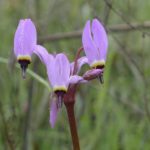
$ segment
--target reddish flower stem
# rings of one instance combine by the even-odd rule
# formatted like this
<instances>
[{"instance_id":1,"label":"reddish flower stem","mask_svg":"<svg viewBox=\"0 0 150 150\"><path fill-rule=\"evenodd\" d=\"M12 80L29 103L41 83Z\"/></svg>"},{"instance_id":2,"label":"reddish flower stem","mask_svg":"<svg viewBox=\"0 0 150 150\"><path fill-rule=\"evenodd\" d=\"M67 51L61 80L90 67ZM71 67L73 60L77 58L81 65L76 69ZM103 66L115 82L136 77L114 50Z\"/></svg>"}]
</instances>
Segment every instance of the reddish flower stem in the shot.
<instances>
[{"instance_id":1,"label":"reddish flower stem","mask_svg":"<svg viewBox=\"0 0 150 150\"><path fill-rule=\"evenodd\" d=\"M76 58L75 56L75 61L73 62L75 62L74 66L73 75L76 74L77 70L77 62L80 56L80 54L83 49L83 47L80 47L77 51Z\"/></svg>"},{"instance_id":2,"label":"reddish flower stem","mask_svg":"<svg viewBox=\"0 0 150 150\"><path fill-rule=\"evenodd\" d=\"M71 134L72 138L73 148L75 150L80 150L79 140L77 130L75 117L74 110L74 102L72 101L67 101L69 102L65 102L65 104L67 112L69 123Z\"/></svg>"}]
</instances>

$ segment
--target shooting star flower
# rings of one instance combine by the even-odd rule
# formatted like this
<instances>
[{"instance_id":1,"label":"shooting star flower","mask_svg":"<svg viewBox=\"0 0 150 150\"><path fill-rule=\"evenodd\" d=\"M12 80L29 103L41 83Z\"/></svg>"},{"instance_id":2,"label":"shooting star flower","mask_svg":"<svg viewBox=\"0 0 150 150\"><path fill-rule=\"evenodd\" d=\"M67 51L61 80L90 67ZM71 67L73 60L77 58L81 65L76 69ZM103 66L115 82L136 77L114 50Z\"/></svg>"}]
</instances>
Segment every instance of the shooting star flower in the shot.
<instances>
[{"instance_id":1,"label":"shooting star flower","mask_svg":"<svg viewBox=\"0 0 150 150\"><path fill-rule=\"evenodd\" d=\"M90 20L88 20L84 28L82 36L82 41L84 50L86 55L88 59L88 62L91 67L91 68L100 69L104 70L107 55L108 41L107 35L105 30L103 26L97 19L93 19L92 24L91 26L90 24ZM101 83L103 83L103 73L99 73L101 74L97 76L100 80Z\"/></svg>"},{"instance_id":2,"label":"shooting star flower","mask_svg":"<svg viewBox=\"0 0 150 150\"><path fill-rule=\"evenodd\" d=\"M17 28L16 33L15 31L14 42L14 53L17 58L17 60L19 63L22 69L23 77L24 79L25 77L25 73L26 69L31 62L31 56L34 50L37 40L37 35L35 26L31 20L32 19L21 19Z\"/></svg>"},{"instance_id":3,"label":"shooting star flower","mask_svg":"<svg viewBox=\"0 0 150 150\"><path fill-rule=\"evenodd\" d=\"M84 28L82 36L82 40L83 46L86 56L87 56L89 65L93 68L104 68L107 54L108 42L108 40L106 32L103 26L97 19L93 19L92 24L91 26L90 24L90 20L88 20Z\"/></svg>"},{"instance_id":4,"label":"shooting star flower","mask_svg":"<svg viewBox=\"0 0 150 150\"><path fill-rule=\"evenodd\" d=\"M61 53L54 56L54 55L49 54L45 48L39 45L37 45L37 47L35 51L34 52L41 60L45 65L47 69L48 78L51 86L52 86L53 91L57 97L56 103L54 102L53 101L51 107L50 116L50 122L52 127L54 126L56 119L57 114L56 111L58 111L61 107L63 102L63 98L64 96L67 92L69 85L74 84L76 84L80 82L83 82L84 80L81 76L75 75L71 75L71 66L67 57L65 54ZM56 98L52 98L52 101L55 99ZM57 104L57 108L56 110L56 106Z\"/></svg>"}]
</instances>

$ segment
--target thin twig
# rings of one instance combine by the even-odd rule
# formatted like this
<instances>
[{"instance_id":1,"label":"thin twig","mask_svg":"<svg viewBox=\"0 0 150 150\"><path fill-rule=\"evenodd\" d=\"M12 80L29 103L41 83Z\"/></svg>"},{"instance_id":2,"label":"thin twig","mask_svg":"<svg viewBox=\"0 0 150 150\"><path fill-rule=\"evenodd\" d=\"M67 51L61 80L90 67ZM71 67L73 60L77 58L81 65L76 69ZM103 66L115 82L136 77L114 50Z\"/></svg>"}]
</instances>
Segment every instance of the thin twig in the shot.
<instances>
[{"instance_id":1,"label":"thin twig","mask_svg":"<svg viewBox=\"0 0 150 150\"><path fill-rule=\"evenodd\" d=\"M139 74L141 79L142 79L143 82L144 80L144 75L141 69L137 64L135 61L128 52L125 47L119 40L117 40L119 39L114 36L112 36L113 38L116 42L120 48L121 51L123 55L127 58L128 62L130 62L132 64Z\"/></svg>"},{"instance_id":2,"label":"thin twig","mask_svg":"<svg viewBox=\"0 0 150 150\"><path fill-rule=\"evenodd\" d=\"M148 87L147 89L147 84L145 82L145 90L143 96L144 94L143 98L144 96L144 106L147 118L150 123L150 116L149 103L149 99L147 95L148 91L147 92Z\"/></svg>"},{"instance_id":3,"label":"thin twig","mask_svg":"<svg viewBox=\"0 0 150 150\"><path fill-rule=\"evenodd\" d=\"M83 51L83 47L80 47L77 51L75 59L74 63L75 61L74 65L73 74L74 76L76 74L78 69L76 68L78 68L77 64L78 66L77 62L80 56L81 51Z\"/></svg>"},{"instance_id":4,"label":"thin twig","mask_svg":"<svg viewBox=\"0 0 150 150\"><path fill-rule=\"evenodd\" d=\"M129 23L114 25L111 26L106 29L111 33L117 33L126 32L138 30L150 29L150 21L146 21L143 23L130 23L130 26ZM39 38L39 42L42 43L50 42L51 41L55 41L68 39L81 38L82 30L76 30L78 31L74 31L62 33L58 33L51 35L44 36Z\"/></svg>"},{"instance_id":5,"label":"thin twig","mask_svg":"<svg viewBox=\"0 0 150 150\"><path fill-rule=\"evenodd\" d=\"M112 8L108 7L107 3L105 6L104 13L104 18L103 22L104 20L104 25L107 25L108 23L108 22L110 15L111 9ZM112 0L108 0L111 5L112 5Z\"/></svg>"},{"instance_id":6,"label":"thin twig","mask_svg":"<svg viewBox=\"0 0 150 150\"><path fill-rule=\"evenodd\" d=\"M149 27L149 22L150 24L149 20L148 23L146 20L146 23L145 21L143 25L135 23L130 23L126 17L118 10L114 7L113 8L112 3L107 0L104 0L104 1L109 8L117 15L125 22L128 27L127 28L125 27L126 28L122 27L126 30L121 30L124 31L137 30L148 36L150 36L150 33L148 32L143 32L142 29L146 29L147 27L147 22Z\"/></svg>"},{"instance_id":7,"label":"thin twig","mask_svg":"<svg viewBox=\"0 0 150 150\"><path fill-rule=\"evenodd\" d=\"M123 105L127 107L135 114L142 117L145 115L145 112L136 105L132 103L130 102L132 101L128 101L124 99L119 98L119 100Z\"/></svg>"},{"instance_id":8,"label":"thin twig","mask_svg":"<svg viewBox=\"0 0 150 150\"><path fill-rule=\"evenodd\" d=\"M148 90L147 92L148 87L146 79L143 72L139 66L137 64L132 58L130 54L126 51L124 44L123 46L122 44L114 35L113 37L114 39L120 48L124 55L127 59L127 62L131 64L130 67L131 67L133 66L136 70L140 78L144 85L144 97L143 95L144 99L144 104L146 115L149 121L150 121L150 114L149 105L149 101L147 96Z\"/></svg>"},{"instance_id":9,"label":"thin twig","mask_svg":"<svg viewBox=\"0 0 150 150\"><path fill-rule=\"evenodd\" d=\"M144 84L143 94L144 106L147 118L150 123L150 117L149 102L148 94L149 92L149 87L148 89L149 85L149 82L148 82L145 74L143 74ZM142 57L143 61L142 67L143 65L142 69L144 73L145 66L146 68L145 63L146 65L145 61L145 57L144 56ZM143 39L142 44L142 48L145 49L145 44L144 43L145 37L144 33L142 37Z\"/></svg>"}]
</instances>

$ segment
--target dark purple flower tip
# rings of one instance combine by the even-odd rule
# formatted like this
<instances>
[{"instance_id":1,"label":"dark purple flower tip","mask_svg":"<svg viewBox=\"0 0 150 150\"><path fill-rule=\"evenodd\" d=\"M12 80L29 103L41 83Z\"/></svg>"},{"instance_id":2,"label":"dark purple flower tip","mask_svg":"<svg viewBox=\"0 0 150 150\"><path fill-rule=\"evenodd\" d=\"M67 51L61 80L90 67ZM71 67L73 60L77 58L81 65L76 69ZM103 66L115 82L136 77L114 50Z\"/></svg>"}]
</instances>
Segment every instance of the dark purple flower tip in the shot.
<instances>
[{"instance_id":1,"label":"dark purple flower tip","mask_svg":"<svg viewBox=\"0 0 150 150\"><path fill-rule=\"evenodd\" d=\"M87 21L85 26L83 30L82 39L83 46L86 56L87 56L89 65L93 68L97 68L99 67L101 68L105 66L106 56L107 56L108 40L106 32L103 26L97 19L93 19L92 23L92 27L90 24L90 20Z\"/></svg>"}]
</instances>

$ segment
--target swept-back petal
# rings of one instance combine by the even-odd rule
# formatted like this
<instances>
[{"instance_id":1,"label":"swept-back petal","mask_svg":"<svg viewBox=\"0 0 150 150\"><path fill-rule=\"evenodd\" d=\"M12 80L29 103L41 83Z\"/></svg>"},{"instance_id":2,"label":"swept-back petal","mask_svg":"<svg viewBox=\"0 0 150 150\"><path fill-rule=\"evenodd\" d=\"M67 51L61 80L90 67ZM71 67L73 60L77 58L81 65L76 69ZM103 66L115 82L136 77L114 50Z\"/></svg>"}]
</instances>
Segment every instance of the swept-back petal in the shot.
<instances>
[{"instance_id":1,"label":"swept-back petal","mask_svg":"<svg viewBox=\"0 0 150 150\"><path fill-rule=\"evenodd\" d=\"M21 55L27 55L27 56L32 54L37 41L37 35L35 26L31 20L32 19L23 19L25 20L20 20L19 24L15 33L14 40L14 52L16 56Z\"/></svg>"},{"instance_id":2,"label":"swept-back petal","mask_svg":"<svg viewBox=\"0 0 150 150\"><path fill-rule=\"evenodd\" d=\"M52 128L54 128L57 118L58 112L57 104L57 100L56 97L53 97L51 102L50 111L50 117L49 121L51 125Z\"/></svg>"},{"instance_id":3,"label":"swept-back petal","mask_svg":"<svg viewBox=\"0 0 150 150\"><path fill-rule=\"evenodd\" d=\"M76 65L77 69L77 74L78 74L80 70L83 65L88 63L88 58L85 56L82 57L77 60L77 67ZM71 74L73 74L75 62L73 62L70 64L71 70Z\"/></svg>"},{"instance_id":4,"label":"swept-back petal","mask_svg":"<svg viewBox=\"0 0 150 150\"><path fill-rule=\"evenodd\" d=\"M53 56L47 52L49 51L45 50L47 49L45 48L44 47L40 45L36 45L35 48L34 52L40 59L45 65L49 63L51 60L49 59L53 59Z\"/></svg>"},{"instance_id":5,"label":"swept-back petal","mask_svg":"<svg viewBox=\"0 0 150 150\"><path fill-rule=\"evenodd\" d=\"M55 69L54 75L56 83L55 87L56 86L65 86L67 89L68 85L68 82L70 74L70 64L68 59L65 54L61 53L59 54L56 55L56 56L54 65Z\"/></svg>"},{"instance_id":6,"label":"swept-back petal","mask_svg":"<svg viewBox=\"0 0 150 150\"><path fill-rule=\"evenodd\" d=\"M37 45L35 48L34 52L40 59L45 65L46 66L49 82L50 82L52 87L54 87L57 83L55 69L56 69L55 66L55 61L56 57L55 59L54 56L48 53L48 52L43 46Z\"/></svg>"},{"instance_id":7,"label":"swept-back petal","mask_svg":"<svg viewBox=\"0 0 150 150\"><path fill-rule=\"evenodd\" d=\"M90 25L90 21L88 20L83 30L82 39L83 46L84 50L89 62L89 64L91 64L95 61L98 60L98 51L93 41L91 33Z\"/></svg>"},{"instance_id":8,"label":"swept-back petal","mask_svg":"<svg viewBox=\"0 0 150 150\"><path fill-rule=\"evenodd\" d=\"M93 37L97 50L98 48L99 54L99 59L102 60L106 60L107 51L108 45L108 40L107 35L105 29L101 23L96 19L93 19L92 24L92 29Z\"/></svg>"}]
</instances>

